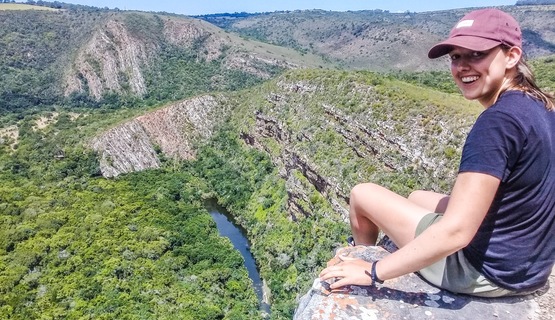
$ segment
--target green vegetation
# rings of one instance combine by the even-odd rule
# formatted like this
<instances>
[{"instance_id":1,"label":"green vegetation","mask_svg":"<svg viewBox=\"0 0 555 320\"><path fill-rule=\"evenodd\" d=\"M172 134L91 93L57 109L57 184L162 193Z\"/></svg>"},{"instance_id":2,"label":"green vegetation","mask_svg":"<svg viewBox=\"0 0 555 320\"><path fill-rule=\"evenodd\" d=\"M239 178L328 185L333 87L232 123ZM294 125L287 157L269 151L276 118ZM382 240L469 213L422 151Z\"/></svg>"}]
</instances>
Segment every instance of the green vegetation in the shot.
<instances>
[{"instance_id":1,"label":"green vegetation","mask_svg":"<svg viewBox=\"0 0 555 320\"><path fill-rule=\"evenodd\" d=\"M158 56L147 74L148 78L147 86L149 89L145 97L146 101L150 100L154 102L161 101L174 101L209 91L225 91L236 90L252 86L261 82L262 78L251 75L240 70L231 70L223 68L224 60L220 59L208 62L197 58L197 52L193 50L181 48L176 46L167 45L162 53ZM277 74L283 71L278 67L265 67L270 74Z\"/></svg>"},{"instance_id":2,"label":"green vegetation","mask_svg":"<svg viewBox=\"0 0 555 320\"><path fill-rule=\"evenodd\" d=\"M0 109L1 113L10 112L21 112L30 108L43 107L62 102L62 80L63 72L70 63L70 58L68 50L75 49L90 32L91 26L94 22L92 16L85 12L77 12L71 15L42 11L30 10L28 11L0 11Z\"/></svg>"},{"instance_id":3,"label":"green vegetation","mask_svg":"<svg viewBox=\"0 0 555 320\"><path fill-rule=\"evenodd\" d=\"M302 216L291 219L288 213L287 203L288 197L284 181L277 174L267 155L245 147L233 130L224 128L210 143L200 149L198 160L195 164L196 170L207 182L221 204L227 208L248 231L248 236L251 240L253 253L260 267L261 276L267 280L272 294L272 319L290 319L296 306L297 295L308 290L315 276L330 258L334 248L347 231L346 226L330 207L326 199L311 186L302 175L297 175L311 191L312 195L305 204L308 211L316 213L328 212L333 219L325 219L319 214L309 217Z\"/></svg>"},{"instance_id":4,"label":"green vegetation","mask_svg":"<svg viewBox=\"0 0 555 320\"><path fill-rule=\"evenodd\" d=\"M548 92L555 93L555 55L553 56L546 57L539 59L533 60L529 62L530 66L535 74L538 85L544 90Z\"/></svg>"},{"instance_id":5,"label":"green vegetation","mask_svg":"<svg viewBox=\"0 0 555 320\"><path fill-rule=\"evenodd\" d=\"M411 83L428 87L429 88L448 93L458 93L459 90L453 80L450 72L448 70L444 71L438 71L416 72L404 72L400 71L393 73L388 74L394 78Z\"/></svg>"},{"instance_id":6,"label":"green vegetation","mask_svg":"<svg viewBox=\"0 0 555 320\"><path fill-rule=\"evenodd\" d=\"M66 318L135 319L256 319L258 303L240 255L229 242L220 237L210 216L204 208L202 195L207 192L205 184L190 171L173 172L151 171L127 175L117 180L108 180L98 177L98 165L95 155L83 148L82 143L73 144L72 137L83 138L65 113L43 131L32 130L33 119L22 119L18 147L14 152L4 143L0 159L2 185L0 189L0 319ZM85 127L83 131L88 132L102 115L91 113L86 121L73 120Z\"/></svg>"}]
</instances>

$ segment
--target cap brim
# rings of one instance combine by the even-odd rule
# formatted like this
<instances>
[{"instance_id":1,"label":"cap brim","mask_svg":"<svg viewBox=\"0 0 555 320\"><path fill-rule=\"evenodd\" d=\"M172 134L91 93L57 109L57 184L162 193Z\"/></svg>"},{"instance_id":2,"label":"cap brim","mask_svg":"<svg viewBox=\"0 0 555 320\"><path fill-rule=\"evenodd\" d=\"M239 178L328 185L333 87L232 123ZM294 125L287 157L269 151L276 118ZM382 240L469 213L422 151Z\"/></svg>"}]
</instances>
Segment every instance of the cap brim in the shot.
<instances>
[{"instance_id":1,"label":"cap brim","mask_svg":"<svg viewBox=\"0 0 555 320\"><path fill-rule=\"evenodd\" d=\"M444 41L437 44L430 49L428 53L428 58L433 59L438 58L444 55L449 53L453 48L455 46L477 51L483 51L491 49L501 44L501 42L497 40L488 39L474 36L465 36L463 35L450 38Z\"/></svg>"}]
</instances>

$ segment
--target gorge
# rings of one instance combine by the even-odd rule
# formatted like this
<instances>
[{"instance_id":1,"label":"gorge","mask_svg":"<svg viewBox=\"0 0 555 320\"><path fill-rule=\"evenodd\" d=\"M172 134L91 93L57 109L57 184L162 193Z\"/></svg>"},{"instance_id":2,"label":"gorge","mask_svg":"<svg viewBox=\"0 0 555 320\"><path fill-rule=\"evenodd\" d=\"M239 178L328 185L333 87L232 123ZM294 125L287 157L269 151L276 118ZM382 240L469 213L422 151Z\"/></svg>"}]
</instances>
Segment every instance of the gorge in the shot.
<instances>
[{"instance_id":1,"label":"gorge","mask_svg":"<svg viewBox=\"0 0 555 320\"><path fill-rule=\"evenodd\" d=\"M464 9L409 14L371 11L337 13L318 10L257 14L247 18L219 19L227 24L220 29L205 20L160 12L133 12L77 6L46 12L35 10L3 11L0 4L0 243L0 319L70 318L205 319L262 319L268 313L257 306L269 307L271 320L290 320L301 298L336 249L346 244L349 190L359 182L373 181L407 196L412 189L450 190L465 136L482 107L464 100L454 87L442 61L430 62L421 51L444 34ZM555 6L508 6L526 28L530 57L542 87L555 88L554 29ZM237 246L219 231L216 220L223 222L235 232L244 231ZM215 199L226 209L209 212L205 199ZM264 292L271 292L271 306L259 303ZM248 229L249 251L244 238Z\"/></svg>"}]
</instances>

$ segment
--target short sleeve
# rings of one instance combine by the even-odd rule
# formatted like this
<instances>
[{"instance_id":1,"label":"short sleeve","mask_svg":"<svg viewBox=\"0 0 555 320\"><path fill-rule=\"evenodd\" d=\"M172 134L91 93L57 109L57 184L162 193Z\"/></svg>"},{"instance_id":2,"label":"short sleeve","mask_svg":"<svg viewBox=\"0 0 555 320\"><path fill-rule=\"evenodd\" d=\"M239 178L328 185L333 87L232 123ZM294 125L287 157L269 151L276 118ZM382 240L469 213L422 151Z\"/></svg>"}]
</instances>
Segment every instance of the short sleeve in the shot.
<instances>
[{"instance_id":1,"label":"short sleeve","mask_svg":"<svg viewBox=\"0 0 555 320\"><path fill-rule=\"evenodd\" d=\"M476 172L488 174L496 177L505 182L516 162L525 142L525 133L518 121L512 116L505 113L498 109L494 110L486 109L479 117L470 132L463 148L459 172Z\"/></svg>"}]
</instances>

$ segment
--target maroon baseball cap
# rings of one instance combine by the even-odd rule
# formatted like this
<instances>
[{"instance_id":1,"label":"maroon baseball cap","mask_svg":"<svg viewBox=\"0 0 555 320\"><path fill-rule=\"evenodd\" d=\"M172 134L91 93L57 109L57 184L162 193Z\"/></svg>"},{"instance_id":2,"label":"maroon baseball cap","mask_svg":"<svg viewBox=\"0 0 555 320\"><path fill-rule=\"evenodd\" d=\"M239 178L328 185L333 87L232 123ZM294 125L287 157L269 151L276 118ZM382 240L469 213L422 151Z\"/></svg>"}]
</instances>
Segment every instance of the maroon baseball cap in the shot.
<instances>
[{"instance_id":1,"label":"maroon baseball cap","mask_svg":"<svg viewBox=\"0 0 555 320\"><path fill-rule=\"evenodd\" d=\"M511 46L517 46L522 48L522 38L520 26L516 20L510 15L498 9L482 9L473 11L464 16L451 31L448 38L444 41L437 44L429 50L428 57L432 59L440 57L450 52L454 46L458 46L472 50L479 51L485 51L495 47L501 44L505 44Z\"/></svg>"}]
</instances>

